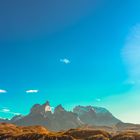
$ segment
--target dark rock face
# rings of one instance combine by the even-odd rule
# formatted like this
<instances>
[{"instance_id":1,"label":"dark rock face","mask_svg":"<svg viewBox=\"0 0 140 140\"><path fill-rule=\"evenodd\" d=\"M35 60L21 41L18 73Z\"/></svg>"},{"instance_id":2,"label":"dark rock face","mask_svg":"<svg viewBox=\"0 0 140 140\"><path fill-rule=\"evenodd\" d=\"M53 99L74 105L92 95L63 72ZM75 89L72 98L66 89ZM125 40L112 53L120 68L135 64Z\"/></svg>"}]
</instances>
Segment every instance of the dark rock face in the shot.
<instances>
[{"instance_id":1,"label":"dark rock face","mask_svg":"<svg viewBox=\"0 0 140 140\"><path fill-rule=\"evenodd\" d=\"M56 126L55 127L56 131L57 130L61 128L61 130L67 130L65 129L75 128L81 125L82 125L82 124L77 115L78 114L76 114L72 112L67 111L60 105L56 107L53 115L52 127Z\"/></svg>"},{"instance_id":2,"label":"dark rock face","mask_svg":"<svg viewBox=\"0 0 140 140\"><path fill-rule=\"evenodd\" d=\"M121 122L121 121L114 117L109 111L104 108L99 107L85 106L76 106L73 110L74 113L78 114L79 117L81 121L85 124L95 125L100 126L109 126L114 125L120 122Z\"/></svg>"},{"instance_id":3,"label":"dark rock face","mask_svg":"<svg viewBox=\"0 0 140 140\"><path fill-rule=\"evenodd\" d=\"M18 120L13 123L18 125L25 126L29 126L36 125L47 126L49 129L51 125L52 113L49 109L49 111L45 111L45 107L43 103L43 105L35 104L31 109L29 114ZM45 106L49 107L48 105Z\"/></svg>"}]
</instances>

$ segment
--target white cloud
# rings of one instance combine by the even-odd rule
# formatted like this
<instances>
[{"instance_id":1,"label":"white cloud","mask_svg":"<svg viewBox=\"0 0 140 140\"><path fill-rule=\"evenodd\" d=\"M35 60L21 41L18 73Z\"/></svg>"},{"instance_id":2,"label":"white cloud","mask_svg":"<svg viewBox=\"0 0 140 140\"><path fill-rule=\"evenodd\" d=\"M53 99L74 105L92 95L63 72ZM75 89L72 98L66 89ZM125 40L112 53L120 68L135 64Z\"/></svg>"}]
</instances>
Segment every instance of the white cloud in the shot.
<instances>
[{"instance_id":1,"label":"white cloud","mask_svg":"<svg viewBox=\"0 0 140 140\"><path fill-rule=\"evenodd\" d=\"M2 109L3 112L10 112L10 110L8 109Z\"/></svg>"},{"instance_id":2,"label":"white cloud","mask_svg":"<svg viewBox=\"0 0 140 140\"><path fill-rule=\"evenodd\" d=\"M38 90L27 90L26 93L38 93L40 91Z\"/></svg>"},{"instance_id":3,"label":"white cloud","mask_svg":"<svg viewBox=\"0 0 140 140\"><path fill-rule=\"evenodd\" d=\"M60 62L67 64L71 63L69 59L65 58L64 59L60 59Z\"/></svg>"},{"instance_id":4,"label":"white cloud","mask_svg":"<svg viewBox=\"0 0 140 140\"><path fill-rule=\"evenodd\" d=\"M21 115L21 113L14 112L10 112L11 114L16 115Z\"/></svg>"},{"instance_id":5,"label":"white cloud","mask_svg":"<svg viewBox=\"0 0 140 140\"><path fill-rule=\"evenodd\" d=\"M7 93L7 91L2 89L0 89L0 93Z\"/></svg>"}]
</instances>

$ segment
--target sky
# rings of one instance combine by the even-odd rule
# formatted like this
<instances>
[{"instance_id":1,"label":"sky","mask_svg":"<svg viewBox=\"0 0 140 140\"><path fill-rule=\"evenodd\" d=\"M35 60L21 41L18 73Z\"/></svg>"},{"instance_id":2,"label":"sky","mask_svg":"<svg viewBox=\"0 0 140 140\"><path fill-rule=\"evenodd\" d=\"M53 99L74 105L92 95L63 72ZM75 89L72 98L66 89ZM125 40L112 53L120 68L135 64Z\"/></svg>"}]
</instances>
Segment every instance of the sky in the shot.
<instances>
[{"instance_id":1,"label":"sky","mask_svg":"<svg viewBox=\"0 0 140 140\"><path fill-rule=\"evenodd\" d=\"M5 0L0 2L0 117L5 118L10 118L15 115L22 114L28 114L32 105L39 103L41 104L49 100L52 107L62 104L66 109L70 110L76 105L91 105L104 107L111 111L113 115L125 122L140 123L140 112L139 108L140 104L140 9L140 0L54 0Z\"/></svg>"}]
</instances>

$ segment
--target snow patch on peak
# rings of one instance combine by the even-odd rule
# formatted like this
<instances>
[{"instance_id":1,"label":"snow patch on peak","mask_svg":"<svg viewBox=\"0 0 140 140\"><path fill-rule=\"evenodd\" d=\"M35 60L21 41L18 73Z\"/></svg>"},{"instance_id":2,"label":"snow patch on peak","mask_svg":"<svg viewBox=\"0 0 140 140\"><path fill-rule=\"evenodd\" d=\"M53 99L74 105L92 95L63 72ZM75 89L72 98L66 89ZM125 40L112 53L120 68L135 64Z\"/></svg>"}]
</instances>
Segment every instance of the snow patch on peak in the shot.
<instances>
[{"instance_id":1,"label":"snow patch on peak","mask_svg":"<svg viewBox=\"0 0 140 140\"><path fill-rule=\"evenodd\" d=\"M52 111L50 106L48 105L46 105L45 108L45 112Z\"/></svg>"},{"instance_id":2,"label":"snow patch on peak","mask_svg":"<svg viewBox=\"0 0 140 140\"><path fill-rule=\"evenodd\" d=\"M97 114L102 113L108 113L110 112L106 109L102 107L93 107L95 111Z\"/></svg>"},{"instance_id":3,"label":"snow patch on peak","mask_svg":"<svg viewBox=\"0 0 140 140\"><path fill-rule=\"evenodd\" d=\"M110 114L110 112L106 109L102 107L90 106L77 106L72 110L79 115L81 115L85 113L87 113L91 111L93 111L97 114Z\"/></svg>"},{"instance_id":4,"label":"snow patch on peak","mask_svg":"<svg viewBox=\"0 0 140 140\"><path fill-rule=\"evenodd\" d=\"M73 112L79 115L81 115L89 112L92 111L94 112L95 111L93 107L91 106L76 106L73 110Z\"/></svg>"}]
</instances>

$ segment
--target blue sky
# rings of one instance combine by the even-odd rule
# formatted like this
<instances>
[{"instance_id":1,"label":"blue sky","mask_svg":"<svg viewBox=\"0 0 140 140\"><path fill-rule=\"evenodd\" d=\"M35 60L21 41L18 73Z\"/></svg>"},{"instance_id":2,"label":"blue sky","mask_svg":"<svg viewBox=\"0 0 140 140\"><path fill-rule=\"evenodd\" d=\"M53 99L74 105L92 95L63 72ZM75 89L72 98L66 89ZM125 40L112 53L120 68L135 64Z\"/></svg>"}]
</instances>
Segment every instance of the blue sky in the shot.
<instances>
[{"instance_id":1,"label":"blue sky","mask_svg":"<svg viewBox=\"0 0 140 140\"><path fill-rule=\"evenodd\" d=\"M16 113L27 114L31 106L36 103L42 103L49 99L53 107L61 103L65 108L69 109L78 104L85 105L96 105L106 107L116 116L124 121L129 122L140 123L139 119L140 115L139 107L140 103L139 87L140 81L140 46L140 5L139 0L66 0L23 0L25 1L17 0L12 1L8 0L0 1L0 117L10 118Z\"/></svg>"}]
</instances>

